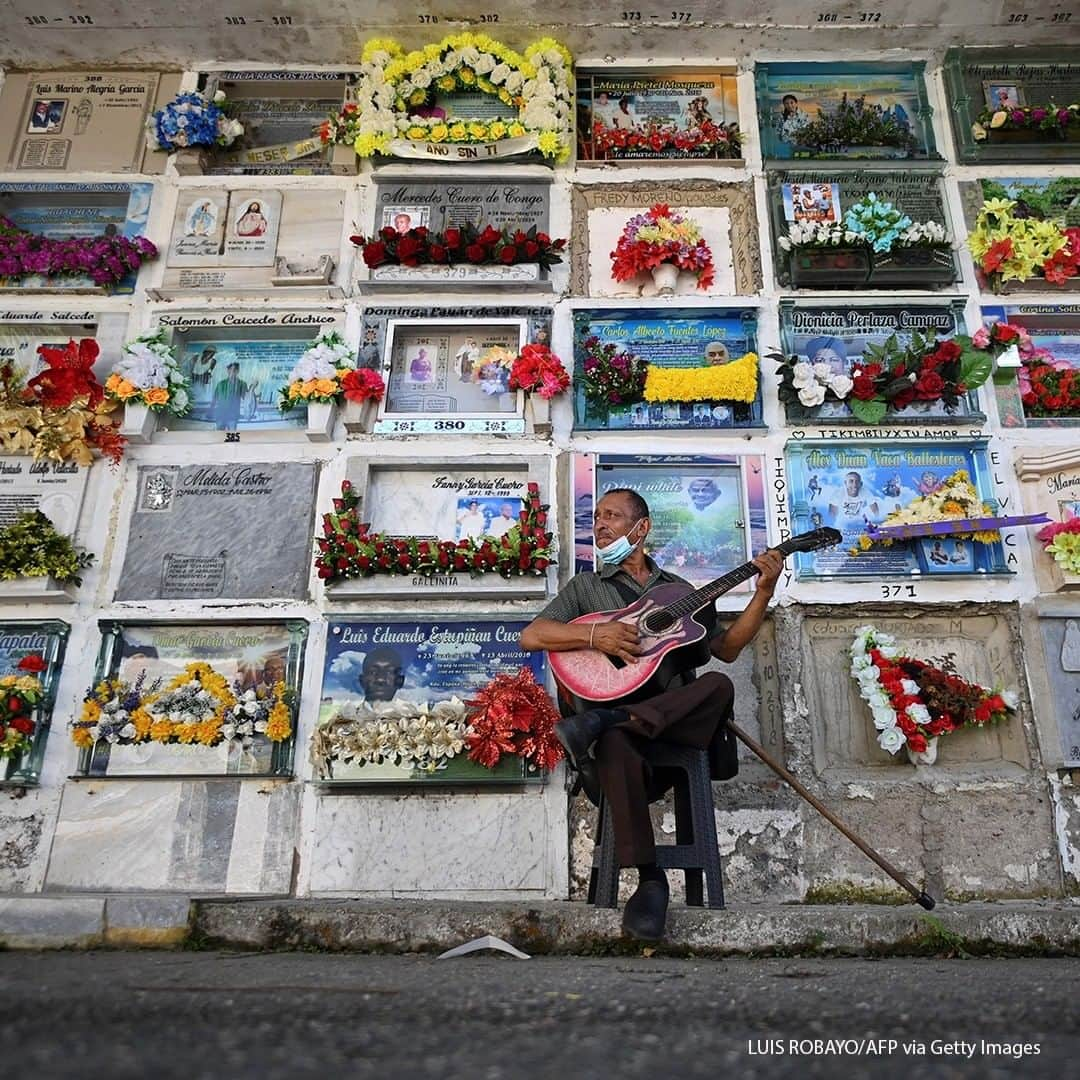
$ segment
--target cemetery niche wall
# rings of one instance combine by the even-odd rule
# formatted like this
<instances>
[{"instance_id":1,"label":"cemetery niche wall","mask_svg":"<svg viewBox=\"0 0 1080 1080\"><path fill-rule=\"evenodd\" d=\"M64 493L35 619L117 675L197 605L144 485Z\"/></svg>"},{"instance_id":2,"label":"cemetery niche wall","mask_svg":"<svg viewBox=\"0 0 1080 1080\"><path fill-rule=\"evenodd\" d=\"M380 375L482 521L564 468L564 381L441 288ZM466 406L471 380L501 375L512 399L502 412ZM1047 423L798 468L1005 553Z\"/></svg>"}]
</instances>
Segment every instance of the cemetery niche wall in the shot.
<instances>
[{"instance_id":1,"label":"cemetery niche wall","mask_svg":"<svg viewBox=\"0 0 1080 1080\"><path fill-rule=\"evenodd\" d=\"M765 361L778 360L781 383L779 392L789 424L834 424L840 427L865 422L852 412L852 403L860 407L853 380L871 364L880 365L881 376L902 366L906 374L943 370L935 351L940 344L965 331L963 298L936 303L910 298L878 303L829 303L781 298L779 305L782 355L774 354ZM942 378L938 396L903 404L903 399L891 399L879 424L919 425L985 423L985 414L979 410L977 391L955 394ZM799 364L826 365L810 373L795 366ZM869 437L884 433L868 427L864 433Z\"/></svg>"},{"instance_id":2,"label":"cemetery niche wall","mask_svg":"<svg viewBox=\"0 0 1080 1080\"><path fill-rule=\"evenodd\" d=\"M636 70L623 68L602 71L578 70L576 103L577 123L577 164L599 163L603 164L673 162L697 159L739 167L744 164L738 121L738 101L736 71L732 66L699 70L687 68L660 69L649 67Z\"/></svg>"},{"instance_id":3,"label":"cemetery niche wall","mask_svg":"<svg viewBox=\"0 0 1080 1080\"><path fill-rule=\"evenodd\" d=\"M372 291L420 289L472 289L478 286L550 290L549 267L562 262L566 239L553 239L548 232L551 177L504 171L489 177L417 178L413 172L399 172L388 166L375 174L375 208L370 230L352 238L368 271L357 284Z\"/></svg>"},{"instance_id":4,"label":"cemetery niche wall","mask_svg":"<svg viewBox=\"0 0 1080 1080\"><path fill-rule=\"evenodd\" d=\"M0 276L0 291L23 294L44 293L132 294L138 269L142 262L157 257L157 248L145 238L153 187L151 183L17 183L0 183L0 243L6 247L4 272ZM23 256L19 242L28 238L32 256ZM41 271L42 262L49 268Z\"/></svg>"},{"instance_id":5,"label":"cemetery niche wall","mask_svg":"<svg viewBox=\"0 0 1080 1080\"><path fill-rule=\"evenodd\" d=\"M1080 451L1068 444L1056 448L1048 446L1040 448L1022 445L1017 448L1015 468L1020 481L1022 502L1026 512L1034 514L1045 513L1051 524L1038 531L1030 540L1035 566L1036 578L1041 592L1075 591L1080 589L1080 545L1075 543L1075 535L1080 532Z\"/></svg>"},{"instance_id":6,"label":"cemetery niche wall","mask_svg":"<svg viewBox=\"0 0 1080 1080\"><path fill-rule=\"evenodd\" d=\"M271 294L284 298L340 299L345 293L335 276L343 223L344 193L337 190L308 191L294 187L286 189L200 186L180 189L161 285L147 291L152 299L178 299L194 294L260 296Z\"/></svg>"},{"instance_id":7,"label":"cemetery niche wall","mask_svg":"<svg viewBox=\"0 0 1080 1080\"><path fill-rule=\"evenodd\" d=\"M770 170L767 179L767 196L772 235L772 251L777 282L795 289L843 289L870 288L919 290L949 286L959 279L939 165L929 162L907 162L901 171L883 168L789 168Z\"/></svg>"},{"instance_id":8,"label":"cemetery niche wall","mask_svg":"<svg viewBox=\"0 0 1080 1080\"><path fill-rule=\"evenodd\" d=\"M594 505L607 491L625 487L640 493L649 505L652 524L648 546L649 556L660 566L699 587L725 575L768 546L764 481L765 457L756 454L718 455L576 453L573 460L574 496L575 573L592 572L595 568L595 550L592 532ZM749 592L751 586L745 582L732 590L736 594Z\"/></svg>"},{"instance_id":9,"label":"cemetery niche wall","mask_svg":"<svg viewBox=\"0 0 1080 1080\"><path fill-rule=\"evenodd\" d=\"M1080 50L1073 47L1028 48L1011 46L1006 48L964 46L948 50L942 65L946 92L953 109L952 126L957 158L963 164L1077 162L1080 158Z\"/></svg>"},{"instance_id":10,"label":"cemetery niche wall","mask_svg":"<svg viewBox=\"0 0 1080 1080\"><path fill-rule=\"evenodd\" d=\"M484 742L466 731L474 711L465 704L499 676L516 679L524 666L542 686L546 669L543 654L522 652L517 640L527 622L450 619L409 620L395 617L384 619L334 619L329 626L318 721L310 752L318 783L358 785L415 782L424 786L510 784L543 779L543 773L526 756L511 752L507 742L492 758L484 756ZM394 736L411 731L419 737L402 740Z\"/></svg>"},{"instance_id":11,"label":"cemetery niche wall","mask_svg":"<svg viewBox=\"0 0 1080 1080\"><path fill-rule=\"evenodd\" d=\"M0 623L0 689L5 695L4 736L0 741L0 787L36 785L39 781L62 662L70 627L67 623L56 620L34 622L22 621Z\"/></svg>"},{"instance_id":12,"label":"cemetery niche wall","mask_svg":"<svg viewBox=\"0 0 1080 1080\"><path fill-rule=\"evenodd\" d=\"M622 430L637 431L764 428L757 346L757 308L662 308L609 308L574 310L574 427L580 431Z\"/></svg>"},{"instance_id":13,"label":"cemetery niche wall","mask_svg":"<svg viewBox=\"0 0 1080 1080\"><path fill-rule=\"evenodd\" d=\"M191 409L184 417L161 413L154 439L165 442L268 441L309 438L325 442L334 417L310 405L280 410L281 390L288 385L295 365L320 334L340 327L342 315L328 312L250 310L162 313L156 318L190 386Z\"/></svg>"},{"instance_id":14,"label":"cemetery niche wall","mask_svg":"<svg viewBox=\"0 0 1080 1080\"><path fill-rule=\"evenodd\" d=\"M903 515L904 523L994 516L996 508L985 438L948 441L890 441L792 440L785 446L793 534L824 526L838 529L844 540L835 548L793 555L797 579L901 577L940 577L975 574L1004 574L1010 572L1001 537L994 532L920 537L887 543L872 541L871 525L890 525L890 515Z\"/></svg>"},{"instance_id":15,"label":"cemetery niche wall","mask_svg":"<svg viewBox=\"0 0 1080 1080\"><path fill-rule=\"evenodd\" d=\"M178 73L110 70L98 71L5 72L3 92L0 96L0 147L8 147L5 169L12 172L73 172L152 173L163 171L166 158L147 151L144 126L151 112L176 94L181 79Z\"/></svg>"}]
</instances>

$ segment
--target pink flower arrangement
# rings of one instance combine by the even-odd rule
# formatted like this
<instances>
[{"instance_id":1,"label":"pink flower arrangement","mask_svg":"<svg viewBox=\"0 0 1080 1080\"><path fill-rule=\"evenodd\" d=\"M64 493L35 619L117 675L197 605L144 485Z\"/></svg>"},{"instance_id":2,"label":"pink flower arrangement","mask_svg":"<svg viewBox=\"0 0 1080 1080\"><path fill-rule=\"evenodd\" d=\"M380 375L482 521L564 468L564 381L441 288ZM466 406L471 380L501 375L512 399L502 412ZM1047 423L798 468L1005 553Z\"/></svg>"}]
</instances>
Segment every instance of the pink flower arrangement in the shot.
<instances>
[{"instance_id":1,"label":"pink flower arrangement","mask_svg":"<svg viewBox=\"0 0 1080 1080\"><path fill-rule=\"evenodd\" d=\"M550 399L562 392L569 386L570 378L562 362L545 344L527 344L513 361L509 375L509 389L514 390L521 389L528 393L535 392L543 399Z\"/></svg>"},{"instance_id":2,"label":"pink flower arrangement","mask_svg":"<svg viewBox=\"0 0 1080 1080\"><path fill-rule=\"evenodd\" d=\"M627 223L611 257L613 261L612 274L615 281L628 281L665 263L671 264L696 276L698 289L706 289L713 283L715 274L711 250L702 238L699 226L689 218L672 210L665 204L656 204L646 213L633 216Z\"/></svg>"},{"instance_id":3,"label":"pink flower arrangement","mask_svg":"<svg viewBox=\"0 0 1080 1080\"><path fill-rule=\"evenodd\" d=\"M341 380L341 387L347 400L357 402L363 402L368 400L377 401L381 400L385 392L385 384L380 374L372 369L364 368L356 368L346 372Z\"/></svg>"}]
</instances>

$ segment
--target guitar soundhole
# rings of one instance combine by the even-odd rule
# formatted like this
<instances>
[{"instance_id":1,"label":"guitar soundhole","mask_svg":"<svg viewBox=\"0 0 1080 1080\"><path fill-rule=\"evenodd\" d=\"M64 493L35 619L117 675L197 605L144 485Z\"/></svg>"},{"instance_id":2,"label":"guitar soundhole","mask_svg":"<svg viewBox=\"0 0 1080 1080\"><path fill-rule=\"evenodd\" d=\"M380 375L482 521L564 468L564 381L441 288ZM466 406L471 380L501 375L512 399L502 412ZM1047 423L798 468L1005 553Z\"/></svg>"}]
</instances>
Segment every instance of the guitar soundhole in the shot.
<instances>
[{"instance_id":1,"label":"guitar soundhole","mask_svg":"<svg viewBox=\"0 0 1080 1080\"><path fill-rule=\"evenodd\" d=\"M642 621L642 627L647 633L655 635L663 632L673 625L675 620L670 614L654 611L646 616Z\"/></svg>"}]
</instances>

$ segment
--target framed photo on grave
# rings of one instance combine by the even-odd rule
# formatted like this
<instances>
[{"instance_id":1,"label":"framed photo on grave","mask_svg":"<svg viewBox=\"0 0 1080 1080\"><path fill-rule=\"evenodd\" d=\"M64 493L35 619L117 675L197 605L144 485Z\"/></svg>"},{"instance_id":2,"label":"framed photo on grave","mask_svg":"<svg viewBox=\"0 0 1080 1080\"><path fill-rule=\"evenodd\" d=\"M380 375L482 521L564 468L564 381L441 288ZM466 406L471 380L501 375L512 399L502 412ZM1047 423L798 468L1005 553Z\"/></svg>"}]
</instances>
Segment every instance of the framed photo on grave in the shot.
<instances>
[{"instance_id":1,"label":"framed photo on grave","mask_svg":"<svg viewBox=\"0 0 1080 1080\"><path fill-rule=\"evenodd\" d=\"M387 389L374 424L374 434L520 434L538 429L534 408L523 393L508 390L509 363L519 348L528 343L550 344L552 309L537 307L459 307L442 309L437 318L431 316L431 307L367 307L363 310L358 365L381 370Z\"/></svg>"},{"instance_id":2,"label":"framed photo on grave","mask_svg":"<svg viewBox=\"0 0 1080 1080\"><path fill-rule=\"evenodd\" d=\"M194 294L298 297L336 299L345 294L335 275L344 211L344 192L332 189L313 191L297 189L198 187L180 189L161 286L147 291L153 299L174 299Z\"/></svg>"},{"instance_id":3,"label":"framed photo on grave","mask_svg":"<svg viewBox=\"0 0 1080 1080\"><path fill-rule=\"evenodd\" d=\"M65 621L49 620L36 622L18 621L0 623L0 677L35 678L40 684L40 700L27 715L35 727L29 735L30 748L19 755L0 758L0 788L6 785L29 786L38 783L51 720L55 694L70 627ZM39 658L44 665L40 671L29 671L18 666L27 657Z\"/></svg>"},{"instance_id":4,"label":"framed photo on grave","mask_svg":"<svg viewBox=\"0 0 1080 1080\"><path fill-rule=\"evenodd\" d=\"M5 219L9 228L55 240L120 236L132 238L146 234L153 185L149 183L19 183L0 183L0 218ZM129 274L113 287L97 285L88 274L69 274L50 276L33 273L0 275L0 292L68 294L90 293L131 294L134 290L136 274Z\"/></svg>"},{"instance_id":5,"label":"framed photo on grave","mask_svg":"<svg viewBox=\"0 0 1080 1080\"><path fill-rule=\"evenodd\" d=\"M116 600L307 599L317 468L314 462L223 463L138 466L124 561L116 589Z\"/></svg>"},{"instance_id":6,"label":"framed photo on grave","mask_svg":"<svg viewBox=\"0 0 1080 1080\"><path fill-rule=\"evenodd\" d=\"M338 113L357 77L356 72L307 70L270 70L222 70L200 75L200 90L211 98L218 90L225 93L230 117L244 124L244 134L228 148L216 149L206 155L204 173L218 175L356 175L357 157L349 147L323 143L319 132L328 115Z\"/></svg>"},{"instance_id":7,"label":"framed photo on grave","mask_svg":"<svg viewBox=\"0 0 1080 1080\"><path fill-rule=\"evenodd\" d=\"M996 507L985 439L970 438L952 441L820 440L793 440L785 446L793 534L824 526L840 530L844 540L834 548L794 555L797 579L931 577L979 574L1008 574L1016 555L1006 554L1002 540L987 544L948 535L893 542L892 546L877 545L853 555L868 524L881 524L887 515L905 507L917 497L937 492L959 471L965 472L986 505Z\"/></svg>"},{"instance_id":8,"label":"framed photo on grave","mask_svg":"<svg viewBox=\"0 0 1080 1080\"><path fill-rule=\"evenodd\" d=\"M509 233L548 233L551 183L550 172L456 178L435 176L417 179L414 172L400 172L390 165L374 174L375 202L372 224L366 235L376 242L382 229L392 229L401 236L421 227L430 230L426 242L444 246L439 239L449 230L471 229L480 234L488 228ZM360 287L371 290L428 288L471 289L477 284L548 290L548 271L537 262L489 263L473 264L464 260L451 265L427 261L412 267L389 261L368 268L359 281ZM367 260L358 258L358 267Z\"/></svg>"},{"instance_id":9,"label":"framed photo on grave","mask_svg":"<svg viewBox=\"0 0 1080 1080\"><path fill-rule=\"evenodd\" d=\"M1072 46L1046 47L1009 47L981 48L959 47L948 50L942 67L947 100L951 103L953 138L960 163L1063 163L1080 161L1080 108L1075 107L1080 97L1080 49Z\"/></svg>"},{"instance_id":10,"label":"framed photo on grave","mask_svg":"<svg viewBox=\"0 0 1080 1080\"><path fill-rule=\"evenodd\" d=\"M770 163L795 159L836 160L942 160L936 150L925 81L925 62L860 61L839 63L765 62L755 65L758 117L763 157Z\"/></svg>"},{"instance_id":11,"label":"framed photo on grave","mask_svg":"<svg viewBox=\"0 0 1080 1080\"><path fill-rule=\"evenodd\" d=\"M981 311L984 324L1007 323L1025 333L1031 341L1020 350L1020 367L1001 373L994 386L1000 422L1003 427L1049 428L1080 427L1080 304L1017 304L983 307Z\"/></svg>"},{"instance_id":12,"label":"framed photo on grave","mask_svg":"<svg viewBox=\"0 0 1080 1080\"><path fill-rule=\"evenodd\" d=\"M350 457L345 475L359 499L359 519L371 533L395 539L415 538L429 543L470 540L480 543L489 537L495 544L519 522L530 483L537 484L541 504L553 504L549 482L550 459L542 456L475 456L466 460L422 458ZM522 573L504 577L495 569L485 572L447 570L437 574L397 573L389 563L384 569L374 564L367 576L346 577L327 586L326 597L331 601L380 598L466 597L476 599L542 598L547 595L553 573ZM545 530L555 534L553 505L547 512Z\"/></svg>"},{"instance_id":13,"label":"framed photo on grave","mask_svg":"<svg viewBox=\"0 0 1080 1080\"><path fill-rule=\"evenodd\" d=\"M696 225L711 254L714 271L713 283L702 291L693 272L680 271L673 290L680 296L722 296L755 294L761 287L761 272L753 182L717 183L707 180L685 180L676 186L650 181L621 184L575 184L572 191L573 226L570 247L570 280L572 296L625 298L660 295L657 283L643 274L629 281L616 281L613 277L612 253L629 221L660 203Z\"/></svg>"},{"instance_id":14,"label":"framed photo on grave","mask_svg":"<svg viewBox=\"0 0 1080 1080\"><path fill-rule=\"evenodd\" d=\"M499 674L514 674L527 667L543 686L547 669L542 653L526 653L517 642L528 621L467 620L460 618L412 621L398 616L330 619L318 719L312 754L318 782L329 785L403 783L458 786L524 782L528 774L522 757L505 753L492 769L470 760L466 746L455 754L408 753L401 758L372 738L372 729L381 719L374 710L383 707L408 716L414 706L464 703ZM460 737L464 720L463 708L444 717L433 712L433 721L441 728L432 741L437 744Z\"/></svg>"},{"instance_id":15,"label":"framed photo on grave","mask_svg":"<svg viewBox=\"0 0 1080 1080\"><path fill-rule=\"evenodd\" d=\"M1045 514L1052 523L1068 523L1080 518L1080 450L1070 444L1055 448L1028 444L1016 448L1015 467L1019 481L1024 513ZM1068 591L1074 595L1080 588L1080 574L1058 563L1042 542L1032 535L1030 545L1040 592Z\"/></svg>"},{"instance_id":16,"label":"framed photo on grave","mask_svg":"<svg viewBox=\"0 0 1080 1080\"><path fill-rule=\"evenodd\" d=\"M147 151L144 127L152 112L177 94L181 76L175 72L101 71L6 72L0 103L0 147L6 148L5 172L53 172L156 173L164 170L167 156Z\"/></svg>"},{"instance_id":17,"label":"framed photo on grave","mask_svg":"<svg viewBox=\"0 0 1080 1080\"><path fill-rule=\"evenodd\" d=\"M796 289L922 289L947 287L960 280L939 164L911 161L893 169L812 170L791 168L770 170L767 179L767 201L772 233L772 249L776 278L781 285ZM849 240L846 234L853 231L846 220L850 212L867 218L884 204L908 225L879 229L874 235L875 244ZM801 242L786 250L793 234L808 226L833 228L843 236L841 242ZM909 244L900 239L912 224L937 227L939 239L924 239Z\"/></svg>"},{"instance_id":18,"label":"framed photo on grave","mask_svg":"<svg viewBox=\"0 0 1080 1080\"><path fill-rule=\"evenodd\" d=\"M893 303L839 303L780 299L781 350L785 356L813 364L825 363L833 374L850 376L853 368L859 364L868 346L880 346L894 337L901 347L910 346L914 333L924 340L944 340L964 331L964 299L935 303L903 298ZM976 391L961 397L956 411L948 412L942 401L913 403L902 409L889 411L881 426L985 422L986 416L979 410ZM810 408L798 402L785 402L788 423L823 423L841 426L859 424L844 401L828 401ZM867 429L866 434L872 438L874 429Z\"/></svg>"},{"instance_id":19,"label":"framed photo on grave","mask_svg":"<svg viewBox=\"0 0 1080 1080\"><path fill-rule=\"evenodd\" d=\"M175 434L173 441L191 441L195 433L203 433L211 440L241 441L273 439L291 431L299 436L307 426L306 410L298 408L282 414L278 407L279 395L297 361L320 333L340 327L341 316L326 312L219 311L200 313L192 312L160 313L157 325L166 332L184 374L190 380L193 408L184 418L161 414L155 441L170 441L164 430Z\"/></svg>"},{"instance_id":20,"label":"framed photo on grave","mask_svg":"<svg viewBox=\"0 0 1080 1080\"><path fill-rule=\"evenodd\" d=\"M961 181L959 187L970 241L979 244L980 258L973 258L980 289L1001 295L1037 293L1054 297L1080 292L1080 277L1060 277L1052 281L1046 277L1047 255L1067 241L1067 230L1080 227L1080 178L1064 176L995 177L974 181ZM993 246L1002 234L1014 243L1014 252L1024 253L1020 258L1010 257L996 263L998 252ZM996 208L988 212L983 224L978 219L986 203ZM1006 200L1010 204L1002 217L999 200Z\"/></svg>"},{"instance_id":21,"label":"framed photo on grave","mask_svg":"<svg viewBox=\"0 0 1080 1080\"><path fill-rule=\"evenodd\" d=\"M756 352L757 308L666 308L574 310L574 393L575 429L585 431L625 430L630 431L763 428L759 363L742 359ZM663 373L685 373L685 384L679 389L672 380L668 399L652 397L664 393L659 384L654 392L652 376L639 377L655 369ZM631 388L625 377L631 367L638 375ZM722 397L726 385L736 397Z\"/></svg>"},{"instance_id":22,"label":"framed photo on grave","mask_svg":"<svg viewBox=\"0 0 1080 1080\"><path fill-rule=\"evenodd\" d=\"M290 776L308 625L304 620L250 622L240 621L184 624L102 620L95 688L104 680L120 680L125 697L132 695L154 723L148 732L122 735L114 741L100 735L82 740L77 775L98 778L152 776ZM176 698L193 684L211 694L208 703L198 706L208 714L194 739L181 728L194 707ZM245 733L243 716L252 717L257 730ZM269 725L264 714L276 705L282 705ZM173 706L165 715L163 701Z\"/></svg>"},{"instance_id":23,"label":"framed photo on grave","mask_svg":"<svg viewBox=\"0 0 1080 1080\"><path fill-rule=\"evenodd\" d=\"M676 161L703 159L738 166L743 165L738 110L737 80L735 67L701 70L683 68L659 69L650 67L639 70L619 69L577 72L577 163L600 163Z\"/></svg>"},{"instance_id":24,"label":"framed photo on grave","mask_svg":"<svg viewBox=\"0 0 1080 1080\"><path fill-rule=\"evenodd\" d=\"M754 454L715 456L668 454L633 455L576 453L573 458L574 480L575 573L589 572L596 568L592 525L596 502L608 491L626 487L639 493L649 505L652 527L646 549L659 566L701 587L736 568L768 546L766 522L765 458ZM751 587L745 583L734 588L733 593L747 593Z\"/></svg>"}]
</instances>

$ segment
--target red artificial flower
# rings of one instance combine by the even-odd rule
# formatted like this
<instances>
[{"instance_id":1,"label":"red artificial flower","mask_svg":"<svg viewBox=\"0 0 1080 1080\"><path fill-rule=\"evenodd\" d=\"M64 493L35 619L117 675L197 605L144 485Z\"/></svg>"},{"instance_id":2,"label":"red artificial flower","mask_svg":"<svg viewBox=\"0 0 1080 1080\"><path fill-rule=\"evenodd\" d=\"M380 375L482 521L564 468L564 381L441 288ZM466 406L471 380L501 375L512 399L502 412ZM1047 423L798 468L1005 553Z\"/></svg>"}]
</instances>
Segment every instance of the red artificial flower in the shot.
<instances>
[{"instance_id":1,"label":"red artificial flower","mask_svg":"<svg viewBox=\"0 0 1080 1080\"><path fill-rule=\"evenodd\" d=\"M506 265L511 265L516 261L518 254L516 247L512 245L507 245L502 248L499 257L501 262Z\"/></svg>"},{"instance_id":2,"label":"red artificial flower","mask_svg":"<svg viewBox=\"0 0 1080 1080\"><path fill-rule=\"evenodd\" d=\"M916 732L911 734L907 735L907 744L912 751L918 753L925 752L928 747L927 739L921 734Z\"/></svg>"},{"instance_id":3,"label":"red artificial flower","mask_svg":"<svg viewBox=\"0 0 1080 1080\"><path fill-rule=\"evenodd\" d=\"M853 386L851 392L854 397L860 400L871 400L877 395L877 391L874 378L867 374L863 373L853 380Z\"/></svg>"},{"instance_id":4,"label":"red artificial flower","mask_svg":"<svg viewBox=\"0 0 1080 1080\"><path fill-rule=\"evenodd\" d=\"M919 400L934 401L940 398L945 387L945 382L940 375L933 371L927 371L920 376L914 386L914 394Z\"/></svg>"},{"instance_id":5,"label":"red artificial flower","mask_svg":"<svg viewBox=\"0 0 1080 1080\"><path fill-rule=\"evenodd\" d=\"M385 244L380 241L373 241L364 245L362 251L362 256L365 263L369 268L375 268L383 265L387 260L387 249ZM357 238L353 238L354 242Z\"/></svg>"},{"instance_id":6,"label":"red artificial flower","mask_svg":"<svg viewBox=\"0 0 1080 1080\"><path fill-rule=\"evenodd\" d=\"M467 246L465 251L466 257L470 263L477 264L484 262L488 254L487 249L478 243L474 243Z\"/></svg>"},{"instance_id":7,"label":"red artificial flower","mask_svg":"<svg viewBox=\"0 0 1080 1080\"><path fill-rule=\"evenodd\" d=\"M409 233L401 237L398 243L397 254L401 265L414 267L420 265L426 246L422 239L418 239Z\"/></svg>"},{"instance_id":8,"label":"red artificial flower","mask_svg":"<svg viewBox=\"0 0 1080 1080\"><path fill-rule=\"evenodd\" d=\"M985 273L990 274L999 271L1003 263L1013 257L1014 249L1011 238L1006 238L993 244L981 259L981 267Z\"/></svg>"},{"instance_id":9,"label":"red artificial flower","mask_svg":"<svg viewBox=\"0 0 1080 1080\"><path fill-rule=\"evenodd\" d=\"M358 368L347 371L341 379L341 384L346 400L360 402L371 400L376 401L381 400L385 392L385 383L379 373L367 368Z\"/></svg>"},{"instance_id":10,"label":"red artificial flower","mask_svg":"<svg viewBox=\"0 0 1080 1080\"><path fill-rule=\"evenodd\" d=\"M28 717L24 715L13 716L9 721L9 726L24 735L29 736L33 734L35 726L34 722Z\"/></svg>"},{"instance_id":11,"label":"red artificial flower","mask_svg":"<svg viewBox=\"0 0 1080 1080\"><path fill-rule=\"evenodd\" d=\"M952 362L960 358L961 354L961 350L954 340L946 340L938 344L934 352L941 362Z\"/></svg>"},{"instance_id":12,"label":"red artificial flower","mask_svg":"<svg viewBox=\"0 0 1080 1080\"><path fill-rule=\"evenodd\" d=\"M462 235L461 230L454 228L447 228L443 235L443 241L448 248L455 249L459 247L461 243Z\"/></svg>"},{"instance_id":13,"label":"red artificial flower","mask_svg":"<svg viewBox=\"0 0 1080 1080\"><path fill-rule=\"evenodd\" d=\"M47 668L47 664L43 657L36 654L28 654L21 659L17 666L18 670L34 673L39 673L43 671Z\"/></svg>"},{"instance_id":14,"label":"red artificial flower","mask_svg":"<svg viewBox=\"0 0 1080 1080\"><path fill-rule=\"evenodd\" d=\"M10 696L7 701L7 709L9 713L17 714L23 711L25 706L23 701L20 697L14 696Z\"/></svg>"},{"instance_id":15,"label":"red artificial flower","mask_svg":"<svg viewBox=\"0 0 1080 1080\"><path fill-rule=\"evenodd\" d=\"M1013 326L1007 323L995 323L993 336L999 341L1006 344L1020 337L1020 332Z\"/></svg>"},{"instance_id":16,"label":"red artificial flower","mask_svg":"<svg viewBox=\"0 0 1080 1080\"><path fill-rule=\"evenodd\" d=\"M39 346L38 352L49 367L27 382L27 387L43 405L49 408L67 409L76 398L86 397L91 409L95 408L104 400L104 389L95 377L92 370L99 353L99 346L94 339L84 338L77 344L73 339L64 347Z\"/></svg>"}]
</instances>

